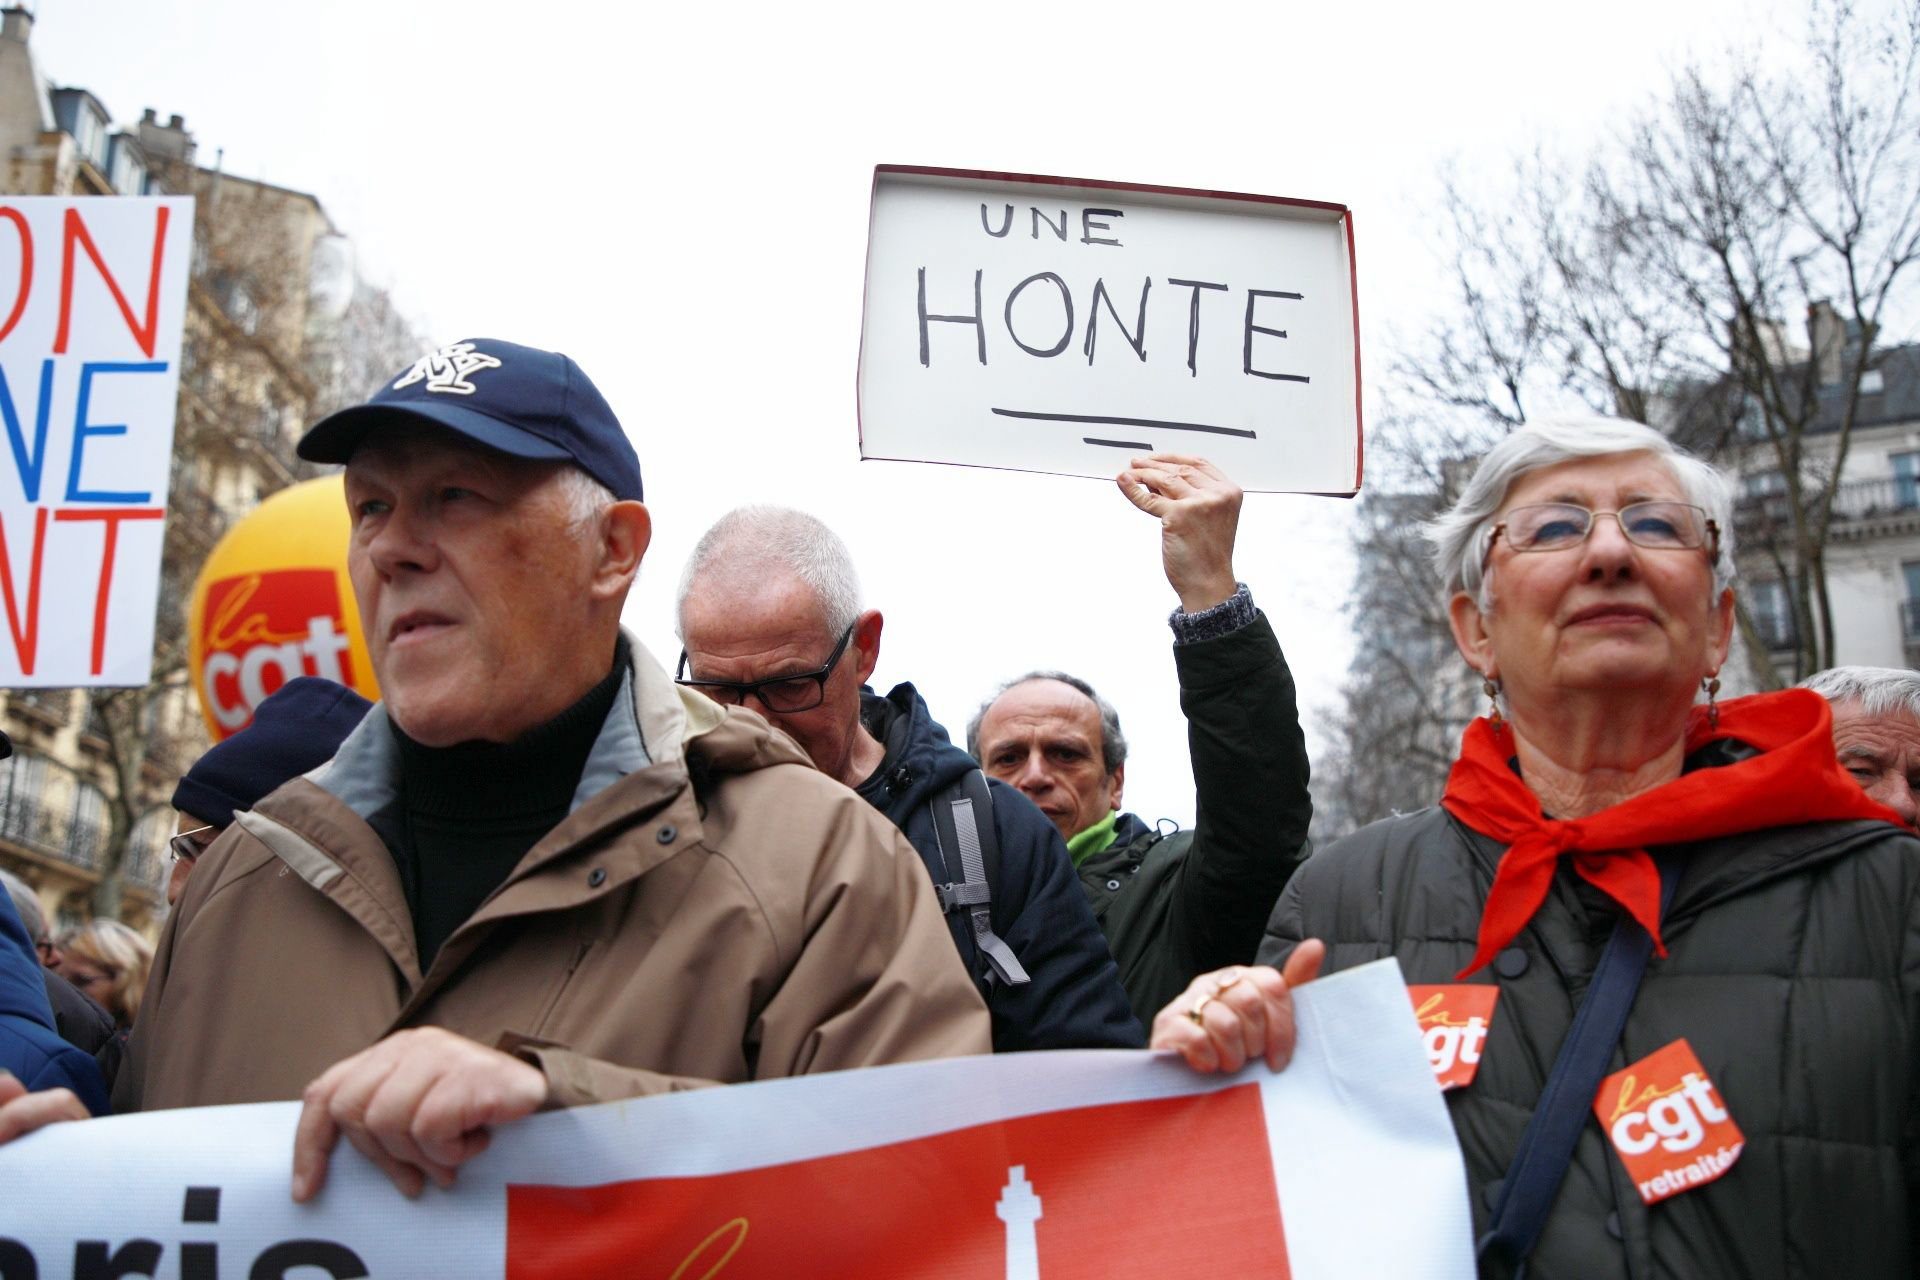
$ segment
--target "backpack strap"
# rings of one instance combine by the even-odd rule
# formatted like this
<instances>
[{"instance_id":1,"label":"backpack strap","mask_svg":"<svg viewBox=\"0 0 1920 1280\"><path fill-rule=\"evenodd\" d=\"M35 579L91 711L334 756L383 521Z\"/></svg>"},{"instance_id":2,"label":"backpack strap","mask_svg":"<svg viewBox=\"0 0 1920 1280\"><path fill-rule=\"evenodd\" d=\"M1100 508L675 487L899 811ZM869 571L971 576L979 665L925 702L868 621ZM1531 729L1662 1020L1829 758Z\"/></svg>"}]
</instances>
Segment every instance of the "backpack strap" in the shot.
<instances>
[{"instance_id":1,"label":"backpack strap","mask_svg":"<svg viewBox=\"0 0 1920 1280\"><path fill-rule=\"evenodd\" d=\"M934 886L944 912L964 911L969 915L973 942L1000 982L1014 987L1027 984L1031 979L1007 943L994 933L990 919L991 881L998 877L999 853L991 796L983 773L976 767L928 801L943 861L951 882Z\"/></svg>"},{"instance_id":2,"label":"backpack strap","mask_svg":"<svg viewBox=\"0 0 1920 1280\"><path fill-rule=\"evenodd\" d=\"M1494 1262L1510 1267L1515 1280L1525 1277L1527 1259L1543 1230L1633 1004L1653 947L1650 935L1629 916L1622 914L1603 952L1500 1189L1489 1230L1476 1244L1483 1275ZM1661 914L1664 919L1679 877L1676 864L1661 863Z\"/></svg>"}]
</instances>

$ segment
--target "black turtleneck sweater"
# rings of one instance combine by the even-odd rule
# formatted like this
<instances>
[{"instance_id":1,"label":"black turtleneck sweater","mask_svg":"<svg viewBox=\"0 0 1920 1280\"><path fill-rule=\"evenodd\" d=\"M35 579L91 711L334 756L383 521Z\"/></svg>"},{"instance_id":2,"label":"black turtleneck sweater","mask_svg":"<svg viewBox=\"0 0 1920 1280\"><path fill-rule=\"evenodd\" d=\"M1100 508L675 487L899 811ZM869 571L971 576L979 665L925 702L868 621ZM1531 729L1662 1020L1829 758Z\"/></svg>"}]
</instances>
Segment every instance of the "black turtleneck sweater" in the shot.
<instances>
[{"instance_id":1,"label":"black turtleneck sweater","mask_svg":"<svg viewBox=\"0 0 1920 1280\"><path fill-rule=\"evenodd\" d=\"M412 913L419 967L426 972L441 946L507 878L528 850L567 816L585 764L616 696L628 652L623 636L608 675L577 702L551 720L504 744L475 741L444 748L424 747L393 726L401 763L400 803L385 834Z\"/></svg>"}]
</instances>

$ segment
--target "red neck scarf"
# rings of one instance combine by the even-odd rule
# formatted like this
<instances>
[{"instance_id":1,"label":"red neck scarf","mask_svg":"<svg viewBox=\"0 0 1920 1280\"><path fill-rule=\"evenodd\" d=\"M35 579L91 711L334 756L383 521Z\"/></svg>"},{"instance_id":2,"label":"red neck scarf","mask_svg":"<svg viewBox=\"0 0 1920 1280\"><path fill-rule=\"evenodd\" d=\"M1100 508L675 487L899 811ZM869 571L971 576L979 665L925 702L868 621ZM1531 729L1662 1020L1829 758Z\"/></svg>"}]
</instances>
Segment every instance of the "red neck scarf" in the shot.
<instances>
[{"instance_id":1,"label":"red neck scarf","mask_svg":"<svg viewBox=\"0 0 1920 1280\"><path fill-rule=\"evenodd\" d=\"M1901 825L1893 811L1868 798L1855 779L1838 764L1832 743L1831 711L1825 699L1809 690L1794 689L1722 702L1717 727L1710 728L1705 707L1695 707L1688 720L1685 749L1688 756L1715 740L1732 739L1759 749L1761 754L1726 766L1701 768L1583 819L1560 821L1543 816L1539 800L1509 763L1515 751L1510 729L1480 717L1467 726L1459 759L1452 766L1442 802L1448 812L1474 830L1507 844L1484 907L1475 957L1459 978L1478 970L1518 935L1546 899L1560 854L1572 853L1575 873L1607 894L1650 933L1660 956L1666 954L1659 930L1660 874L1644 846L1684 843L1805 822L1842 819L1879 819Z\"/></svg>"}]
</instances>

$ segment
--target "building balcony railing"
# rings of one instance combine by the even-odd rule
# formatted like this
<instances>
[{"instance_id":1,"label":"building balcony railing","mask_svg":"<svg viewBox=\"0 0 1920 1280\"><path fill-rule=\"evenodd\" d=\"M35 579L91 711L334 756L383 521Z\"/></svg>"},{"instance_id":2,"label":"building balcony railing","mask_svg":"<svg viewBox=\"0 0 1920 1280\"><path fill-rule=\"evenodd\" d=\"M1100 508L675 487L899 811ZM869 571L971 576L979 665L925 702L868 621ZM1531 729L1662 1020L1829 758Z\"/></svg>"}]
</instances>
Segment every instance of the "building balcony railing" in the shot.
<instances>
[{"instance_id":1,"label":"building balcony railing","mask_svg":"<svg viewBox=\"0 0 1920 1280\"><path fill-rule=\"evenodd\" d=\"M20 712L34 716L50 726L66 725L69 717L72 700L71 691L66 689L47 689L36 688L14 690L9 695L9 705Z\"/></svg>"},{"instance_id":2,"label":"building balcony railing","mask_svg":"<svg viewBox=\"0 0 1920 1280\"><path fill-rule=\"evenodd\" d=\"M57 814L31 797L16 794L0 805L0 837L32 851L88 869L93 867L94 850L70 845L68 824Z\"/></svg>"},{"instance_id":3,"label":"building balcony railing","mask_svg":"<svg viewBox=\"0 0 1920 1280\"><path fill-rule=\"evenodd\" d=\"M126 881L155 892L161 891L168 873L169 865L163 846L158 850L135 841L130 843L126 851L123 867Z\"/></svg>"},{"instance_id":4,"label":"building balcony railing","mask_svg":"<svg viewBox=\"0 0 1920 1280\"><path fill-rule=\"evenodd\" d=\"M1851 523L1906 516L1920 517L1920 477L1894 477L1844 482L1837 487L1832 500L1831 516L1835 532ZM1791 500L1785 492L1743 495L1736 503L1736 523L1745 534L1770 526L1783 527L1790 522Z\"/></svg>"}]
</instances>

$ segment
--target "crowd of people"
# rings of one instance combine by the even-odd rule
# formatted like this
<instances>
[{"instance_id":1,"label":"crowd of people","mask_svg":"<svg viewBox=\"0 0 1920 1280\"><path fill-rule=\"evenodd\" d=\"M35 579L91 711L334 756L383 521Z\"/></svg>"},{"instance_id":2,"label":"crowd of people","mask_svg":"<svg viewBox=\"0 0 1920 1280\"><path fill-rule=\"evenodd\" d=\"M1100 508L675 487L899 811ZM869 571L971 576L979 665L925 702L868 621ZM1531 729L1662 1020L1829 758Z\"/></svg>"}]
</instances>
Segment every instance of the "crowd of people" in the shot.
<instances>
[{"instance_id":1,"label":"crowd of people","mask_svg":"<svg viewBox=\"0 0 1920 1280\"><path fill-rule=\"evenodd\" d=\"M732 511L701 538L680 578L672 675L618 621L652 534L637 455L609 405L570 358L478 339L439 350L305 435L301 456L345 466L351 576L382 701L313 679L290 682L181 780L168 913L157 953L110 921L53 941L24 885L0 921L0 1141L111 1111L299 1099L291 1194L312 1199L343 1137L410 1195L451 1183L493 1130L538 1110L727 1083L989 1051L1149 1046L1176 1052L1199 1072L1284 1067L1295 1043L1290 991L1322 972L1395 956L1410 983L1498 989L1475 1075L1446 1096L1464 1157L1483 1274L1551 1276L1910 1276L1920 1256L1909 1227L1920 1188L1920 674L1855 668L1823 673L1806 689L1720 700L1733 622L1731 486L1648 427L1603 418L1531 423L1494 448L1431 536L1457 645L1488 695L1437 803L1311 851L1307 755L1281 642L1232 564L1241 492L1204 458L1138 457L1116 479L1127 500L1158 522L1196 791L1195 826L1170 832L1122 808L1128 749L1115 705L1083 679L1056 669L1018 675L976 711L959 746L910 682L876 690L883 624L840 537L812 514L764 505ZM1709 1173L1640 1178L1636 1111L1590 1124L1604 1076L1668 1056L1678 1043L1692 1068L1637 1100L1739 1125Z\"/></svg>"}]
</instances>

